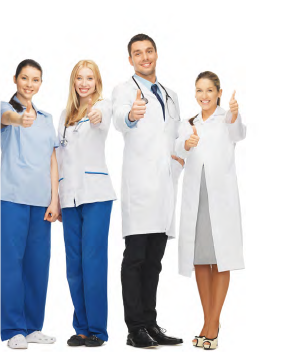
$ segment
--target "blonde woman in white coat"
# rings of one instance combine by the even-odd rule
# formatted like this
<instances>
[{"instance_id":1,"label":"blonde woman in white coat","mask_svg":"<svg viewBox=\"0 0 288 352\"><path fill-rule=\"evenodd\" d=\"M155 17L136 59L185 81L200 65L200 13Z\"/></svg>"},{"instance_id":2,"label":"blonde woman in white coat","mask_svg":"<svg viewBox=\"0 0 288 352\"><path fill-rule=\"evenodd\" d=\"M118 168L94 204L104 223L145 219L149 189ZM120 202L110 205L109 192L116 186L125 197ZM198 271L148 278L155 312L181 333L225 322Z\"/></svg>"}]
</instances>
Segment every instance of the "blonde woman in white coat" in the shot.
<instances>
[{"instance_id":1,"label":"blonde woman in white coat","mask_svg":"<svg viewBox=\"0 0 288 352\"><path fill-rule=\"evenodd\" d=\"M67 342L69 346L78 346L85 345L89 347L99 346L108 340L107 325L107 259L109 224L113 200L116 198L105 161L105 142L109 129L112 113L111 102L102 98L102 82L100 72L97 65L91 60L82 60L76 64L72 71L70 79L70 90L67 105L60 118L58 131L60 144L57 153L59 172L59 192L63 223L66 254L67 272L67 277L74 308L73 326L76 332Z\"/></svg>"},{"instance_id":2,"label":"blonde woman in white coat","mask_svg":"<svg viewBox=\"0 0 288 352\"><path fill-rule=\"evenodd\" d=\"M218 76L210 71L206 71L199 74L196 80L196 100L203 110L193 118L182 123L179 130L179 137L176 143L176 151L178 156L186 159L186 163L183 187L179 244L179 273L189 277L195 268L196 279L204 313L204 325L200 333L193 341L193 346L202 346L206 349L213 349L217 347L220 315L228 289L230 277L230 270L243 269L244 265L242 246L242 233L240 209L234 155L235 143L245 138L246 128L242 123L234 91L230 101L230 110L227 112L219 106L222 93Z\"/></svg>"}]
</instances>

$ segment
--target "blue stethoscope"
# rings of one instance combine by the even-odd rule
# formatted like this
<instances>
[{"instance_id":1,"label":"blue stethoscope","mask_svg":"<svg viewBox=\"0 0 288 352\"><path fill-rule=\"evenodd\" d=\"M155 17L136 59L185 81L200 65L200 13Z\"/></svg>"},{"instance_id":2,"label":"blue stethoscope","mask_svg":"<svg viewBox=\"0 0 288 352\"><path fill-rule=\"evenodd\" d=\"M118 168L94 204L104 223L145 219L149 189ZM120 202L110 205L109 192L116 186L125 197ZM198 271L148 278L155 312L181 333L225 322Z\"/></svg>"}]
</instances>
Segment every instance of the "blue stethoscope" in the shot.
<instances>
[{"instance_id":1,"label":"blue stethoscope","mask_svg":"<svg viewBox=\"0 0 288 352\"><path fill-rule=\"evenodd\" d=\"M168 110L169 116L173 119L174 119L171 115L169 110L169 106L168 102L169 98L173 103L176 108L176 105L174 101L165 88L165 87L158 82L158 83L164 91L166 96L166 103ZM133 81L134 81L138 88L141 92L142 100L146 103L144 104L148 104L149 101L148 100L144 95L142 91L142 90L137 82L133 76L132 77ZM177 109L175 109L177 112L177 120L180 121L180 117L178 113Z\"/></svg>"}]
</instances>

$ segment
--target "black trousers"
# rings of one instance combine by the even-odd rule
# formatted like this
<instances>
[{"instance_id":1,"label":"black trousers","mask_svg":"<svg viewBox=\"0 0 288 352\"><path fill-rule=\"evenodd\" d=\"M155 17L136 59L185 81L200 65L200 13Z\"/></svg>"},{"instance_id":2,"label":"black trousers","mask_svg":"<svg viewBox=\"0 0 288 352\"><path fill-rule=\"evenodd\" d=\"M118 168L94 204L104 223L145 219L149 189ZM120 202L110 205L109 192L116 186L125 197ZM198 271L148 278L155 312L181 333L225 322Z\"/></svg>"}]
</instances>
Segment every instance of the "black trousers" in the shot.
<instances>
[{"instance_id":1,"label":"black trousers","mask_svg":"<svg viewBox=\"0 0 288 352\"><path fill-rule=\"evenodd\" d=\"M167 241L167 236L165 233L133 235L125 237L125 241L126 247L124 252L121 273L122 287L125 321L130 332L139 328L150 326L156 324L156 299L159 276L162 268L161 261L164 254Z\"/></svg>"}]
</instances>

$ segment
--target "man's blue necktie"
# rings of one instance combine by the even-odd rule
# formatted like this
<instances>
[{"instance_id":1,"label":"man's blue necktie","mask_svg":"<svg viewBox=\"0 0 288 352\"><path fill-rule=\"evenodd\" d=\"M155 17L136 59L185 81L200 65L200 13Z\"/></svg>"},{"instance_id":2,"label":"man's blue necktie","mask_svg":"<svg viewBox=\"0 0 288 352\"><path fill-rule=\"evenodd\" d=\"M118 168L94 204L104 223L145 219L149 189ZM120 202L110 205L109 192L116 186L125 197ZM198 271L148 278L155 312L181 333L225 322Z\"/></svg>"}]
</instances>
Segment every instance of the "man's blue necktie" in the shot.
<instances>
[{"instance_id":1,"label":"man's blue necktie","mask_svg":"<svg viewBox=\"0 0 288 352\"><path fill-rule=\"evenodd\" d=\"M154 95L156 96L162 107L164 122L165 120L165 107L163 101L157 91L157 84L153 84L151 87L151 89Z\"/></svg>"}]
</instances>

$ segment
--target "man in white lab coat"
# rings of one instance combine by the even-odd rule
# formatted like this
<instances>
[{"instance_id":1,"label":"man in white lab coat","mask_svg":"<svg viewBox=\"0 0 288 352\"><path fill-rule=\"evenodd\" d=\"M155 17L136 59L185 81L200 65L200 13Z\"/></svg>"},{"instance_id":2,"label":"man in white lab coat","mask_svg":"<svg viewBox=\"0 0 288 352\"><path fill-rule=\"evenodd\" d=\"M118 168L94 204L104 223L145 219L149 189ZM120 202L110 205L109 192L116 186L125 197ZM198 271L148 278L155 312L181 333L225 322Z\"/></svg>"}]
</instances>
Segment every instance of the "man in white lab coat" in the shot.
<instances>
[{"instance_id":1,"label":"man in white lab coat","mask_svg":"<svg viewBox=\"0 0 288 352\"><path fill-rule=\"evenodd\" d=\"M114 89L112 97L113 111L113 119L116 129L123 133L125 144L123 158L122 193L122 227L126 247L124 253L121 272L123 299L125 319L129 332L126 344L136 347L148 347L162 345L175 345L183 342L182 339L167 336L157 324L156 317L156 296L162 258L164 254L167 240L174 237L174 212L178 178L183 166L183 160L174 156L174 144L177 137L180 120L179 108L177 96L174 92L162 86L156 78L156 64L158 56L155 42L148 35L140 34L133 37L128 44L129 62L134 67L135 73L127 82L118 86Z\"/></svg>"}]
</instances>

